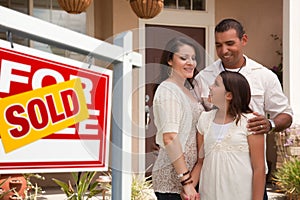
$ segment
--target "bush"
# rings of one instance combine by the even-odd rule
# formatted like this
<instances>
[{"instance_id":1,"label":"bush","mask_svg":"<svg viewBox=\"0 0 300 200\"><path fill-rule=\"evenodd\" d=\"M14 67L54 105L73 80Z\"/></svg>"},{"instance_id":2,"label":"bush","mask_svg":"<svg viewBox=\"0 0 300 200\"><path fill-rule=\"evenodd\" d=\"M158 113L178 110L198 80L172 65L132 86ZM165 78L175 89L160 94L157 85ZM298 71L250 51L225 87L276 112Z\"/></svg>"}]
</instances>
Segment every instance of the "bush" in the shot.
<instances>
[{"instance_id":1,"label":"bush","mask_svg":"<svg viewBox=\"0 0 300 200\"><path fill-rule=\"evenodd\" d=\"M296 158L295 158L284 162L282 166L283 167L278 168L276 172L274 174L274 178L276 185L277 185L281 188L289 195L300 196L300 160Z\"/></svg>"}]
</instances>

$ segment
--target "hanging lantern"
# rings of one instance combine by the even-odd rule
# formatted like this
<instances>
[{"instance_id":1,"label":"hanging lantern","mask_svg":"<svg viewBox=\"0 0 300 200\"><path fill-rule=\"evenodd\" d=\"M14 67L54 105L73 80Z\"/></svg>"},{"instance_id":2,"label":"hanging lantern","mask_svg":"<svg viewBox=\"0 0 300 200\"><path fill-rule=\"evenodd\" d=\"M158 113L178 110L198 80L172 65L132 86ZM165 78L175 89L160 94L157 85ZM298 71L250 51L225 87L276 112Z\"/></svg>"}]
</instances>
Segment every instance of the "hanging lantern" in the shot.
<instances>
[{"instance_id":1,"label":"hanging lantern","mask_svg":"<svg viewBox=\"0 0 300 200\"><path fill-rule=\"evenodd\" d=\"M89 5L91 4L92 0L57 0L61 8L65 10L67 12L71 14L78 14L86 10Z\"/></svg>"},{"instance_id":2,"label":"hanging lantern","mask_svg":"<svg viewBox=\"0 0 300 200\"><path fill-rule=\"evenodd\" d=\"M139 18L148 19L152 18L159 14L163 8L164 5L163 0L130 0L130 4L132 9Z\"/></svg>"}]
</instances>

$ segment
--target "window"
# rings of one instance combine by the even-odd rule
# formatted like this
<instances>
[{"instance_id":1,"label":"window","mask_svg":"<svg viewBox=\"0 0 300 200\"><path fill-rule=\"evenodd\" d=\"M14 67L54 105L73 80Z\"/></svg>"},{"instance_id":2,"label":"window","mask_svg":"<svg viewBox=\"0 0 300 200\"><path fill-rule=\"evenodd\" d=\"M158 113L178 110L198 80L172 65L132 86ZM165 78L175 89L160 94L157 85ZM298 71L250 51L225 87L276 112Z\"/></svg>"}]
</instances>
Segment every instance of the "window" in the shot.
<instances>
[{"instance_id":1,"label":"window","mask_svg":"<svg viewBox=\"0 0 300 200\"><path fill-rule=\"evenodd\" d=\"M69 14L65 11L61 9L61 8L56 0L0 0L0 5L26 14L32 13L32 17L33 16L42 20L47 21L52 23L86 35L86 27L87 21L86 23L87 16L85 11L79 14L73 15L75 14ZM13 42L26 46L30 46L37 49L67 57L74 59L81 60L84 56L79 54L62 49L46 44L35 41L31 41L26 38L19 37L13 33ZM6 40L6 32L1 31L0 34L0 38Z\"/></svg>"},{"instance_id":2,"label":"window","mask_svg":"<svg viewBox=\"0 0 300 200\"><path fill-rule=\"evenodd\" d=\"M205 5L205 0L164 0L164 8L169 9L178 9L189 10L202 11L206 10Z\"/></svg>"},{"instance_id":3,"label":"window","mask_svg":"<svg viewBox=\"0 0 300 200\"><path fill-rule=\"evenodd\" d=\"M33 16L60 26L86 35L86 11L79 14L69 14L65 11L61 9L61 8L56 0L33 0ZM45 51L54 53L55 54L67 57L74 59L82 60L83 56L73 52L53 46L34 41L32 44L32 47Z\"/></svg>"},{"instance_id":4,"label":"window","mask_svg":"<svg viewBox=\"0 0 300 200\"><path fill-rule=\"evenodd\" d=\"M29 13L29 0L0 0L0 5L5 7L10 8L17 11L27 14Z\"/></svg>"},{"instance_id":5,"label":"window","mask_svg":"<svg viewBox=\"0 0 300 200\"><path fill-rule=\"evenodd\" d=\"M0 4L1 6L9 8L20 12L25 14L29 14L29 1L27 0L0 0ZM22 45L29 46L29 39L23 38L16 35L12 35L12 39L14 43L15 42ZM1 31L0 34L0 39L2 39L6 40L6 32Z\"/></svg>"}]
</instances>

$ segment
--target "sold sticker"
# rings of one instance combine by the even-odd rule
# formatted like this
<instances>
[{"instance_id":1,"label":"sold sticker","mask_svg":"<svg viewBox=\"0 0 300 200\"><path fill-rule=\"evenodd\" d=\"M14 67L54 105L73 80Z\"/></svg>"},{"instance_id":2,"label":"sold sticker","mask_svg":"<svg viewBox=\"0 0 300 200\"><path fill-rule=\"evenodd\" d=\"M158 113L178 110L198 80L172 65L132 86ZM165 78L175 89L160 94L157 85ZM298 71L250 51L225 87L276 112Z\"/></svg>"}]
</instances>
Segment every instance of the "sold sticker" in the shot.
<instances>
[{"instance_id":1,"label":"sold sticker","mask_svg":"<svg viewBox=\"0 0 300 200\"><path fill-rule=\"evenodd\" d=\"M83 89L80 78L76 78L68 81L45 87L37 89L0 99L0 117L1 137L5 152L7 153L61 130L75 124L88 118L89 116Z\"/></svg>"}]
</instances>

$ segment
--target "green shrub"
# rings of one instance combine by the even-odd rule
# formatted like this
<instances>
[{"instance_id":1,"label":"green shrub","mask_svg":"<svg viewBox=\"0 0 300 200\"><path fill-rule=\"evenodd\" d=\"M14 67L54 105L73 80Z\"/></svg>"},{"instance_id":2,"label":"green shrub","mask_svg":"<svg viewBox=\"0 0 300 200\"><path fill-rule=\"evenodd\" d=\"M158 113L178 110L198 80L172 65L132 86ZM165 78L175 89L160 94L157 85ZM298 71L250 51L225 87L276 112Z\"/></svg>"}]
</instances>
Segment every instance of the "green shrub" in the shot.
<instances>
[{"instance_id":1,"label":"green shrub","mask_svg":"<svg viewBox=\"0 0 300 200\"><path fill-rule=\"evenodd\" d=\"M274 174L274 179L277 185L284 190L287 194L300 195L300 160L296 158L284 162L282 166L283 167L278 168L276 172Z\"/></svg>"}]
</instances>

